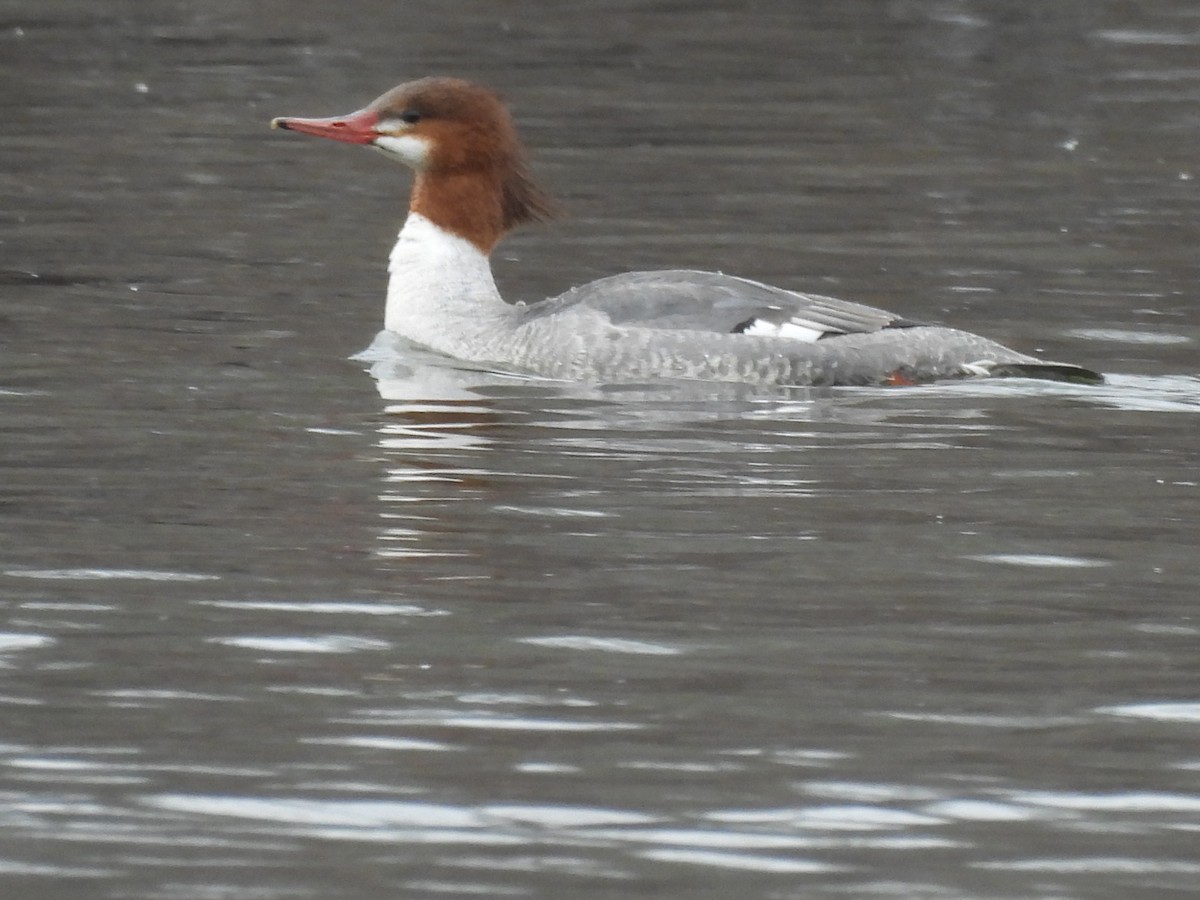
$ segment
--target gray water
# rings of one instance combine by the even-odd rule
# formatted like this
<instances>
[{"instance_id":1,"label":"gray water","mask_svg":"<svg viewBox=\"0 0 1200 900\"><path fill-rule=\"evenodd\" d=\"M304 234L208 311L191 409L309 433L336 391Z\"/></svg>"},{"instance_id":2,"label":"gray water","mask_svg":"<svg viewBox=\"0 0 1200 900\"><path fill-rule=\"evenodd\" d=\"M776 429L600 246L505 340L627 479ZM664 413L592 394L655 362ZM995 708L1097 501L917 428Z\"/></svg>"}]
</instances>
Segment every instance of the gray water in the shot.
<instances>
[{"instance_id":1,"label":"gray water","mask_svg":"<svg viewBox=\"0 0 1200 900\"><path fill-rule=\"evenodd\" d=\"M1152 898L1200 894L1200 620L1197 257L1200 8L1188 0L727 2L124 2L13 0L0 6L0 429L0 897L164 900L405 897ZM868 302L1106 371L1099 389L1012 381L901 389L765 390L709 385L578 386L471 371L417 351L385 364L350 360L380 328L385 256L403 211L407 176L373 153L267 131L270 116L346 113L397 82L429 73L464 74L503 89L568 219L514 236L495 260L507 296L534 299L592 278L636 268L699 266Z\"/></svg>"}]
</instances>

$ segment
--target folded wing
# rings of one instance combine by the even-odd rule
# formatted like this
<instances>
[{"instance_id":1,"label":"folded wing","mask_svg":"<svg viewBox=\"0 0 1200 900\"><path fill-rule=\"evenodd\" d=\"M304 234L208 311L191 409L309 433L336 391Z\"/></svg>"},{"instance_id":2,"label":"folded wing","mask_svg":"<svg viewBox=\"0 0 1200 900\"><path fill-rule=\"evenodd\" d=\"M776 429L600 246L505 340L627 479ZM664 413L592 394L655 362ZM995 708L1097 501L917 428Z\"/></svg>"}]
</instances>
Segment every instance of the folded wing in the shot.
<instances>
[{"instance_id":1,"label":"folded wing","mask_svg":"<svg viewBox=\"0 0 1200 900\"><path fill-rule=\"evenodd\" d=\"M889 328L904 328L920 324L878 308L824 296L795 292L728 275L688 270L670 270L625 273L595 281L528 308L528 320L560 312L578 304L605 315L614 326L721 333L742 333L812 341L836 335L867 333Z\"/></svg>"}]
</instances>

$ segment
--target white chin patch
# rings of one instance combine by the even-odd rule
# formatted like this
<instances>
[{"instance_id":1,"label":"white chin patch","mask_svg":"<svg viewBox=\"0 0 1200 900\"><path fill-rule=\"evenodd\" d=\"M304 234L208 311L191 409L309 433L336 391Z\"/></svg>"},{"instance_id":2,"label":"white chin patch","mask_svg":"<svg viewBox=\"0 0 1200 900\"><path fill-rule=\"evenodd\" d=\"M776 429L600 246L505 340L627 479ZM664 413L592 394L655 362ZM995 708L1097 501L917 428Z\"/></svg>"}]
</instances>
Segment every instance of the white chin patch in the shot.
<instances>
[{"instance_id":1,"label":"white chin patch","mask_svg":"<svg viewBox=\"0 0 1200 900\"><path fill-rule=\"evenodd\" d=\"M410 135L379 135L374 139L373 146L385 154L395 158L412 168L417 169L423 167L427 159L429 150L427 142L421 138Z\"/></svg>"},{"instance_id":2,"label":"white chin patch","mask_svg":"<svg viewBox=\"0 0 1200 900\"><path fill-rule=\"evenodd\" d=\"M759 319L752 322L742 330L742 334L785 338L805 342L813 342L817 340L824 334L826 330L794 322L774 323Z\"/></svg>"}]
</instances>

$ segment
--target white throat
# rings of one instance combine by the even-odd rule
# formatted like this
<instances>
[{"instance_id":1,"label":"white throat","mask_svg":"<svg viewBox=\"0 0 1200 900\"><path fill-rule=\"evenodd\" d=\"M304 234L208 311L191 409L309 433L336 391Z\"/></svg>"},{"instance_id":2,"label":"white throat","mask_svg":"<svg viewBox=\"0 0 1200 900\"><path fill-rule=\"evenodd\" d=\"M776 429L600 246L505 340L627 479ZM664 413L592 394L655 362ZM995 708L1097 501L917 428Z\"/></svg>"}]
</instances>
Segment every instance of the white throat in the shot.
<instances>
[{"instance_id":1,"label":"white throat","mask_svg":"<svg viewBox=\"0 0 1200 900\"><path fill-rule=\"evenodd\" d=\"M487 256L470 242L444 230L419 214L409 213L389 258L389 277L384 328L444 353L468 359L486 358L488 346L504 328L497 320L510 318L513 310L502 299L496 287Z\"/></svg>"}]
</instances>

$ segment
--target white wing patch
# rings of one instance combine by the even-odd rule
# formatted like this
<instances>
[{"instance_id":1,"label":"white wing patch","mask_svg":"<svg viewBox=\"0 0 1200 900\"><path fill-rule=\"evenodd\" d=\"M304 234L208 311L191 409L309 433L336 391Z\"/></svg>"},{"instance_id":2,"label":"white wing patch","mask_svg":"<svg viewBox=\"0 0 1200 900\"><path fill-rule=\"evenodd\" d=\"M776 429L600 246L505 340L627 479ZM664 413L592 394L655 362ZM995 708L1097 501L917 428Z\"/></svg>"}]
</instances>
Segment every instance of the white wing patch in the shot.
<instances>
[{"instance_id":1,"label":"white wing patch","mask_svg":"<svg viewBox=\"0 0 1200 900\"><path fill-rule=\"evenodd\" d=\"M777 323L762 319L754 319L739 331L744 334L760 336L777 337L806 342L814 342L829 332L829 329L819 327L814 324L796 320Z\"/></svg>"},{"instance_id":2,"label":"white wing patch","mask_svg":"<svg viewBox=\"0 0 1200 900\"><path fill-rule=\"evenodd\" d=\"M968 362L961 364L961 369L967 376L982 377L989 377L992 373L992 368L997 364L991 360L979 360L972 362Z\"/></svg>"}]
</instances>

